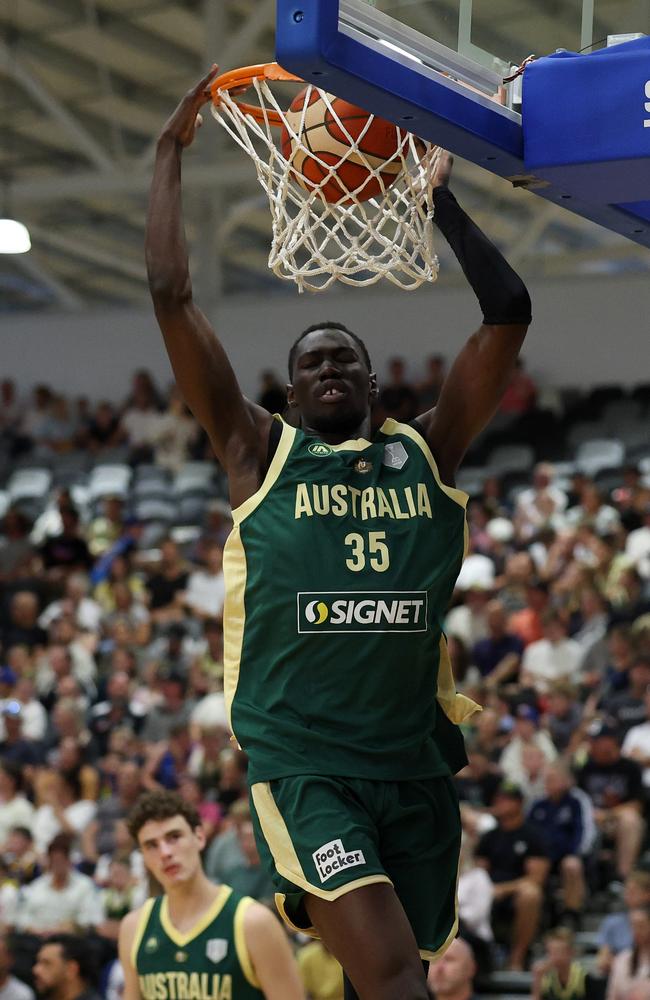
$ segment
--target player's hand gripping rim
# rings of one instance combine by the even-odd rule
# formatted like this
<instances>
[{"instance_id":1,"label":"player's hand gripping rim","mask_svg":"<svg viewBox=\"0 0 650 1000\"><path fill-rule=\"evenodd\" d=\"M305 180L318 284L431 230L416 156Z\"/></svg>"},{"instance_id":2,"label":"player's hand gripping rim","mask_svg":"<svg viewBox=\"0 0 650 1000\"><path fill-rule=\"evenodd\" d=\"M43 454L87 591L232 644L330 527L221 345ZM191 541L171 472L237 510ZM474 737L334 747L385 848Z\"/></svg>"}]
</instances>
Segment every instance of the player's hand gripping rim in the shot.
<instances>
[{"instance_id":1,"label":"player's hand gripping rim","mask_svg":"<svg viewBox=\"0 0 650 1000\"><path fill-rule=\"evenodd\" d=\"M186 94L163 127L159 141L170 139L183 148L190 146L195 137L197 129L201 127L203 120L200 109L211 100L210 85L218 74L218 64L213 64L207 74L193 87Z\"/></svg>"}]
</instances>

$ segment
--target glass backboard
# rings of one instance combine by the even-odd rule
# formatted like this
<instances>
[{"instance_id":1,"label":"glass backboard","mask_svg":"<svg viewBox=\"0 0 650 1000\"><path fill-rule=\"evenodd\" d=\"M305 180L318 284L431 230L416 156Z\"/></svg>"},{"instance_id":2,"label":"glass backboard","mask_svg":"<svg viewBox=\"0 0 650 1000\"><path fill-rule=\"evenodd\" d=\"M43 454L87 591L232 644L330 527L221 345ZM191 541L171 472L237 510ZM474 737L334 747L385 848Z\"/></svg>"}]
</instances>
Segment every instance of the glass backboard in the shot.
<instances>
[{"instance_id":1,"label":"glass backboard","mask_svg":"<svg viewBox=\"0 0 650 1000\"><path fill-rule=\"evenodd\" d=\"M356 8L366 7L386 15L393 28L404 27L409 28L480 65L500 72L520 63L531 54L539 56L549 55L560 48L577 52L606 45L609 36L636 33L650 34L650 4L645 0L352 0L340 6L339 18L342 25Z\"/></svg>"},{"instance_id":2,"label":"glass backboard","mask_svg":"<svg viewBox=\"0 0 650 1000\"><path fill-rule=\"evenodd\" d=\"M285 69L394 123L541 196L650 248L650 68L650 20L650 0L277 0L276 58ZM596 86L580 92L577 85L555 90L553 101L545 102L538 90L536 122L551 122L565 106L588 107L577 126L557 139L558 160L538 171L526 154L530 132L532 80L540 80L540 68L564 71L588 60L588 70L611 72L613 60L605 56L633 36L641 36L641 42L629 41L628 46L643 48L637 57L642 67L630 73L626 92L627 70L614 75L625 115L619 115L615 103L608 110L609 118L600 120ZM613 145L599 163L582 165L563 157L563 149L582 128L605 134L626 115L631 123L620 153ZM505 82L530 54L539 57L523 75ZM573 58L553 55L559 51L586 54ZM599 104L608 104L608 90Z\"/></svg>"}]
</instances>

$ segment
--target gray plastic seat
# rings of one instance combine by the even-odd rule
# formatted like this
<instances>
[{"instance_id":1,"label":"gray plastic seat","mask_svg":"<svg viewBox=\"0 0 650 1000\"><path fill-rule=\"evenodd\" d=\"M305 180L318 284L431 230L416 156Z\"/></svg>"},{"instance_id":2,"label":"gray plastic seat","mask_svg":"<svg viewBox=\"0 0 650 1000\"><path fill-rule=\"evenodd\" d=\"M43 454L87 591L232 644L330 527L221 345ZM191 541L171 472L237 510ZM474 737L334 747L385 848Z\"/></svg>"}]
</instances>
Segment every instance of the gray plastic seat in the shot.
<instances>
[{"instance_id":1,"label":"gray plastic seat","mask_svg":"<svg viewBox=\"0 0 650 1000\"><path fill-rule=\"evenodd\" d=\"M7 491L11 503L21 500L40 499L44 500L50 488L52 480L52 474L49 469L41 468L26 468L15 471L11 476L7 484Z\"/></svg>"},{"instance_id":2,"label":"gray plastic seat","mask_svg":"<svg viewBox=\"0 0 650 1000\"><path fill-rule=\"evenodd\" d=\"M132 470L128 465L120 464L99 464L92 469L88 482L89 495L92 500L111 495L119 496L124 498L128 494L130 482L132 477Z\"/></svg>"},{"instance_id":3,"label":"gray plastic seat","mask_svg":"<svg viewBox=\"0 0 650 1000\"><path fill-rule=\"evenodd\" d=\"M594 476L601 470L623 464L625 456L625 448L622 441L615 439L600 438L583 442L578 448L576 454L576 465L580 471L587 475Z\"/></svg>"},{"instance_id":4,"label":"gray plastic seat","mask_svg":"<svg viewBox=\"0 0 650 1000\"><path fill-rule=\"evenodd\" d=\"M524 444L514 444L510 445L502 445L496 448L490 453L486 463L489 474L498 475L507 472L527 471L532 469L535 459L535 452L531 446Z\"/></svg>"},{"instance_id":5,"label":"gray plastic seat","mask_svg":"<svg viewBox=\"0 0 650 1000\"><path fill-rule=\"evenodd\" d=\"M134 512L137 519L144 522L151 521L172 523L177 513L177 505L170 501L159 498L149 497L136 502Z\"/></svg>"}]
</instances>

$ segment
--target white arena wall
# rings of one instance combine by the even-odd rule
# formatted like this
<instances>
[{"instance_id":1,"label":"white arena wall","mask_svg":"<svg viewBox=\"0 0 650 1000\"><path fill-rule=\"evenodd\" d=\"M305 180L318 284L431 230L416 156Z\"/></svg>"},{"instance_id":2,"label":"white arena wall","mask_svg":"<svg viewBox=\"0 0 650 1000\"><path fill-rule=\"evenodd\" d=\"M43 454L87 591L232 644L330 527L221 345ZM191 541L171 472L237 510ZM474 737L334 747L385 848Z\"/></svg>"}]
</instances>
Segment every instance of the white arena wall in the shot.
<instances>
[{"instance_id":1,"label":"white arena wall","mask_svg":"<svg viewBox=\"0 0 650 1000\"><path fill-rule=\"evenodd\" d=\"M321 320L340 320L366 339L375 367L381 378L388 358L397 353L408 357L410 375L417 378L426 355L437 352L452 357L481 318L473 294L461 284L406 293L377 288L276 299L229 298L212 316L246 393L255 396L259 370L273 367L284 380L286 355L295 336L306 326ZM542 385L586 387L597 383L616 382L628 385L650 380L650 283L646 275L529 281L535 318L524 353L527 367ZM0 375L13 377L23 391L41 380L61 392L119 401L124 397L129 377L134 368L147 367L162 385L172 377L152 310L137 311L116 310L93 313L9 315L0 316Z\"/></svg>"}]
</instances>

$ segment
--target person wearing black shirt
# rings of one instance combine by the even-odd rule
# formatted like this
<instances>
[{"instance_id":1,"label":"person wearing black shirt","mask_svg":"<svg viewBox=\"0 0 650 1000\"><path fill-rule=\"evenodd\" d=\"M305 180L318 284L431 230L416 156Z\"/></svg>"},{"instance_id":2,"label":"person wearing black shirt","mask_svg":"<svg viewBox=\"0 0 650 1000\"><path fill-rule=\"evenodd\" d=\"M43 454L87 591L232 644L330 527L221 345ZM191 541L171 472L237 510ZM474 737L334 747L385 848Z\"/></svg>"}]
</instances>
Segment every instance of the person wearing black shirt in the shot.
<instances>
[{"instance_id":1,"label":"person wearing black shirt","mask_svg":"<svg viewBox=\"0 0 650 1000\"><path fill-rule=\"evenodd\" d=\"M79 529L79 515L75 508L68 506L60 506L60 511L62 522L62 530L60 534L48 538L40 548L40 554L49 577L56 579L67 576L72 571L88 571L94 562L85 540L81 537Z\"/></svg>"},{"instance_id":2,"label":"person wearing black shirt","mask_svg":"<svg viewBox=\"0 0 650 1000\"><path fill-rule=\"evenodd\" d=\"M578 784L592 800L596 823L605 837L614 838L617 870L620 879L624 881L633 868L638 857L643 836L642 801L643 791L642 772L638 762L621 756L617 729L611 720L595 722L589 730L590 750L588 760L578 775Z\"/></svg>"},{"instance_id":3,"label":"person wearing black shirt","mask_svg":"<svg viewBox=\"0 0 650 1000\"><path fill-rule=\"evenodd\" d=\"M147 581L147 588L149 596L149 604L153 621L158 623L183 619L183 609L180 600L181 592L186 589L189 574L186 566L180 556L177 546L173 539L167 538L161 544L161 556L158 571L150 576Z\"/></svg>"},{"instance_id":4,"label":"person wearing black shirt","mask_svg":"<svg viewBox=\"0 0 650 1000\"><path fill-rule=\"evenodd\" d=\"M493 812L497 820L497 827L483 835L476 850L476 862L487 869L494 885L493 919L513 919L509 968L515 970L524 970L528 950L537 933L543 900L543 893L549 870L549 863L547 849L539 833L525 821L523 807L523 793L515 786L507 784L501 786L494 800Z\"/></svg>"},{"instance_id":5,"label":"person wearing black shirt","mask_svg":"<svg viewBox=\"0 0 650 1000\"><path fill-rule=\"evenodd\" d=\"M606 699L605 709L608 717L616 721L621 741L632 726L646 722L646 714L644 697L647 689L650 685L650 656L637 656L628 672L628 686L625 690Z\"/></svg>"}]
</instances>

